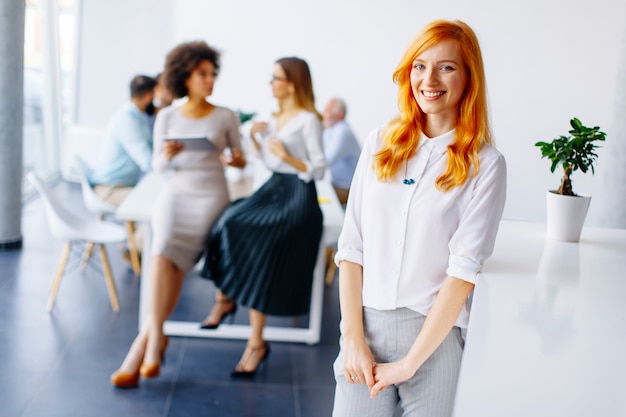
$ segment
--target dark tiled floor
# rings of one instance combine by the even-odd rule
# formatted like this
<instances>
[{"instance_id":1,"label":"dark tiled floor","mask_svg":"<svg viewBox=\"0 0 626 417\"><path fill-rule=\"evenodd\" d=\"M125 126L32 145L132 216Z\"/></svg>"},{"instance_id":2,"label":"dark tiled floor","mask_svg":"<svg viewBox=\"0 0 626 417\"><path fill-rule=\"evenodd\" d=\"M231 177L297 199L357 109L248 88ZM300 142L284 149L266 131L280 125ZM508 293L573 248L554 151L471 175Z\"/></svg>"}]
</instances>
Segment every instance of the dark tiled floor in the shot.
<instances>
[{"instance_id":1,"label":"dark tiled floor","mask_svg":"<svg viewBox=\"0 0 626 417\"><path fill-rule=\"evenodd\" d=\"M314 417L331 416L334 384L331 366L337 351L339 313L336 283L326 288L321 342L315 346L272 342L267 372L261 374L253 381L234 381L228 378L244 347L245 341L184 338L171 338L161 378L142 381L139 389L119 390L110 385L109 376L119 365L137 331L139 279L132 274L120 257L120 247L108 247L122 310L116 314L111 310L102 274L95 267L81 272L76 265L64 277L53 313L48 313L46 306L52 279L61 254L62 242L53 240L48 230L41 201L36 198L24 204L23 213L23 250L0 252L0 417L50 417L147 416L180 417L193 416ZM214 291L211 283L190 273L175 317L199 321L208 310ZM54 190L74 211L87 213L80 199L80 188L74 184L60 183ZM239 310L235 322L247 322L247 312ZM272 324L286 324L284 319ZM303 322L301 317L294 325Z\"/></svg>"}]
</instances>

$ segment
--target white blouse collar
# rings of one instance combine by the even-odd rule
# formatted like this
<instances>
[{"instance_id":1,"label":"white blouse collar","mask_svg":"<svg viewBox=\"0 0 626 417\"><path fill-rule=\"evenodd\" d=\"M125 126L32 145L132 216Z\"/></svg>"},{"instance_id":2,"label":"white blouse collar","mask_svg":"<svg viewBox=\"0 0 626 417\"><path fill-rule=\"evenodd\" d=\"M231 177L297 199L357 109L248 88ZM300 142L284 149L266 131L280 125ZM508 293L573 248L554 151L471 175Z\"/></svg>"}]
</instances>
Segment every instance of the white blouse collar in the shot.
<instances>
[{"instance_id":1,"label":"white blouse collar","mask_svg":"<svg viewBox=\"0 0 626 417\"><path fill-rule=\"evenodd\" d=\"M453 143L455 139L454 134L456 129L453 129L450 131L435 137L431 138L427 137L423 132L420 137L420 142L418 146L418 150L422 147L427 143L431 146L433 146L435 151L440 154L446 153L449 146Z\"/></svg>"}]
</instances>

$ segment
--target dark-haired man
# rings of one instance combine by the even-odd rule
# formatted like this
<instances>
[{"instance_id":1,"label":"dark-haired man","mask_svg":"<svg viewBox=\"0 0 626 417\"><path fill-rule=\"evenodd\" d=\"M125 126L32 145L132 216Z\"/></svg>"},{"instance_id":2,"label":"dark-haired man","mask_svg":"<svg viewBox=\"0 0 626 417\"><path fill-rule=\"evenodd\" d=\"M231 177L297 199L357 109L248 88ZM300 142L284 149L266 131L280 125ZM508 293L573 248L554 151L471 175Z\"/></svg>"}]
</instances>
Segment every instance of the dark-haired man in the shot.
<instances>
[{"instance_id":1,"label":"dark-haired man","mask_svg":"<svg viewBox=\"0 0 626 417\"><path fill-rule=\"evenodd\" d=\"M149 171L152 157L152 131L149 120L146 116L154 112L153 100L155 87L157 82L154 78L143 75L138 75L133 78L130 84L130 101L117 111L108 125L106 135L100 151L99 164L91 174L89 179L94 186L94 190L102 199L118 207L137 183L141 173Z\"/></svg>"}]
</instances>

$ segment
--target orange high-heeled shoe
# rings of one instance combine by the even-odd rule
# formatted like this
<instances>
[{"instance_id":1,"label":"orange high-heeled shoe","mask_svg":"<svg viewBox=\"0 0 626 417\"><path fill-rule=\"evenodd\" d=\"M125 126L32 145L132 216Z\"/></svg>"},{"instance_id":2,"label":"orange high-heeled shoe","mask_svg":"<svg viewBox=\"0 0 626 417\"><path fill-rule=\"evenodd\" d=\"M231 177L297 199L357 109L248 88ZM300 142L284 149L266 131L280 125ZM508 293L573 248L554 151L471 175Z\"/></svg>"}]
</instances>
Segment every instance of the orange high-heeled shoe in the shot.
<instances>
[{"instance_id":1,"label":"orange high-heeled shoe","mask_svg":"<svg viewBox=\"0 0 626 417\"><path fill-rule=\"evenodd\" d=\"M119 369L112 374L110 379L112 384L116 387L121 388L133 388L138 386L139 382L139 375L140 377L139 371L132 373L127 373L122 371Z\"/></svg>"},{"instance_id":2,"label":"orange high-heeled shoe","mask_svg":"<svg viewBox=\"0 0 626 417\"><path fill-rule=\"evenodd\" d=\"M160 374L160 365L165 363L165 352L169 342L169 337L165 336L161 350L161 358L160 362L156 362L151 364L142 363L139 369L139 373L142 377L147 379L152 378L158 377Z\"/></svg>"}]
</instances>

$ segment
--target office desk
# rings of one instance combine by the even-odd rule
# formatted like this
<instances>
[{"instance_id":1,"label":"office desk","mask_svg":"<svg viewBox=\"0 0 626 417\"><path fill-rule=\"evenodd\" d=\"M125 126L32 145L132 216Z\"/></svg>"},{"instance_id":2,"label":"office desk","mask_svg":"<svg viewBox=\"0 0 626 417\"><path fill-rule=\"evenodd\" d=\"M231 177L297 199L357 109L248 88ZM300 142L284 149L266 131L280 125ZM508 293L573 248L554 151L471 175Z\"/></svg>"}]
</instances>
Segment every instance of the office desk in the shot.
<instances>
[{"instance_id":1,"label":"office desk","mask_svg":"<svg viewBox=\"0 0 626 417\"><path fill-rule=\"evenodd\" d=\"M318 343L320 338L324 282L324 248L329 245L333 245L339 235L343 222L343 211L330 182L324 180L316 182L320 204L324 218L323 235L314 274L308 327L304 328L271 326L267 326L264 331L264 337L269 341L300 342L310 344ZM117 217L124 220L132 220L145 223L144 231L139 310L139 329L143 326L148 313L150 289L151 239L150 217L152 208L158 194L168 180L166 176L153 173L149 173L138 184L119 208L117 212ZM165 333L174 336L185 336L236 339L249 339L250 329L248 325L230 325L223 323L215 330L199 329L199 322L167 321L164 326Z\"/></svg>"},{"instance_id":2,"label":"office desk","mask_svg":"<svg viewBox=\"0 0 626 417\"><path fill-rule=\"evenodd\" d=\"M623 399L626 388L626 330L626 230L585 228L578 244L545 239L545 225L503 220L497 239L494 255L488 260L476 286L455 405L454 417L527 417L626 416L626 404Z\"/></svg>"}]
</instances>

